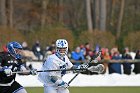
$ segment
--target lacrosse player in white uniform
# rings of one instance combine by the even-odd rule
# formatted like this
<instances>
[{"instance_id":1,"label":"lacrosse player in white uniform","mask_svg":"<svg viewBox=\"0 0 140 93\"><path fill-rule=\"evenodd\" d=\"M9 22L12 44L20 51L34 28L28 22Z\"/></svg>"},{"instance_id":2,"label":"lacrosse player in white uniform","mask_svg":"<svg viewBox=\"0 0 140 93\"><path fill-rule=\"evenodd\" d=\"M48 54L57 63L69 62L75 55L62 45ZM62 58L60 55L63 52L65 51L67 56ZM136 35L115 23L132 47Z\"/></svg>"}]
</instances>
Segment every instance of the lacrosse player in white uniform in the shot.
<instances>
[{"instance_id":1,"label":"lacrosse player in white uniform","mask_svg":"<svg viewBox=\"0 0 140 93\"><path fill-rule=\"evenodd\" d=\"M56 42L56 53L49 56L47 58L44 63L42 67L42 70L56 70L54 69L58 70L59 69L63 71L47 72L39 73L39 77L38 75L40 81L44 84L44 93L69 93L68 86L68 84L66 82L62 80L62 76L66 74L67 73L65 69L69 69L73 67L73 65L70 61L66 54L67 54L68 50L68 42L64 39L58 39Z\"/></svg>"},{"instance_id":2,"label":"lacrosse player in white uniform","mask_svg":"<svg viewBox=\"0 0 140 93\"><path fill-rule=\"evenodd\" d=\"M65 70L68 69L88 69L88 64L82 64L79 66L78 67L72 64L67 56L68 48L68 42L64 39L58 39L56 42L56 53L48 56L44 63L43 63L42 67L42 71L45 70L62 70L60 71L44 72L40 72L38 76L39 80L44 84L44 93L69 93L68 87L70 86L64 81L63 82L62 76L66 74L67 73L69 72ZM96 68L98 72L99 67L104 68L100 66L96 66L98 67L93 67L91 68L90 66L89 70L91 69L95 70L95 68ZM80 71L77 71L77 75L79 72ZM103 71L102 68L101 71Z\"/></svg>"}]
</instances>

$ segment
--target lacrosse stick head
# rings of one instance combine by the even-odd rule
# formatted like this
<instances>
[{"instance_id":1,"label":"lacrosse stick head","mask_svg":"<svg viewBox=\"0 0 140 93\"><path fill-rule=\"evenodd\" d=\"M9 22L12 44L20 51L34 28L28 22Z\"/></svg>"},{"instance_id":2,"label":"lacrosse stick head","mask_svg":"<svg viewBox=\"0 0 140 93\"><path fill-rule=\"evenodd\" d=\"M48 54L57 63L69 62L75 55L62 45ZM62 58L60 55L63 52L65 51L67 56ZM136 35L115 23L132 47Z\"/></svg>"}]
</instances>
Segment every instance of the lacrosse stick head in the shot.
<instances>
[{"instance_id":1,"label":"lacrosse stick head","mask_svg":"<svg viewBox=\"0 0 140 93\"><path fill-rule=\"evenodd\" d=\"M92 72L96 72L100 74L101 72L102 74L105 68L103 64L99 64L96 66L92 66L87 69Z\"/></svg>"}]
</instances>

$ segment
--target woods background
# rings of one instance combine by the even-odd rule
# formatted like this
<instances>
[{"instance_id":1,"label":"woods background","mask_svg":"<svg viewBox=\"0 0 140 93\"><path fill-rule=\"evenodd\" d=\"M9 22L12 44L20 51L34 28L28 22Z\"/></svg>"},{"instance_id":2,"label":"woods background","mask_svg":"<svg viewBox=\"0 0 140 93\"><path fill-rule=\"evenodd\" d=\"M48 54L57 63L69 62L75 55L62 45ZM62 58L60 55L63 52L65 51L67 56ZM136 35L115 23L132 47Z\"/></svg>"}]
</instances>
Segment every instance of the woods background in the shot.
<instances>
[{"instance_id":1,"label":"woods background","mask_svg":"<svg viewBox=\"0 0 140 93\"><path fill-rule=\"evenodd\" d=\"M140 0L0 0L0 48L8 42L13 40L21 42L26 41L30 47L32 46L36 40L39 40L44 49L46 45L50 44L58 38L66 38L70 44L70 49L73 49L75 46L89 42L94 48L96 44L98 44L103 47L111 48L115 46L121 49L127 45L131 50L136 51L134 50L140 49L140 12Z\"/></svg>"}]
</instances>

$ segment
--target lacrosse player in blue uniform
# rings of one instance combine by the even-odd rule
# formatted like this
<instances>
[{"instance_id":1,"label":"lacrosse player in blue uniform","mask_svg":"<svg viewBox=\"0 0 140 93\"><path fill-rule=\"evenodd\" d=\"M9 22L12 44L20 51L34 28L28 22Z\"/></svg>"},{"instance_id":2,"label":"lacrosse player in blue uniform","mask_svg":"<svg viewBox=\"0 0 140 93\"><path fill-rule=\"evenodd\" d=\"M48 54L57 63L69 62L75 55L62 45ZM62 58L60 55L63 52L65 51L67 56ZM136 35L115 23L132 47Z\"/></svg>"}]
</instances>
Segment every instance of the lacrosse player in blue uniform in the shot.
<instances>
[{"instance_id":1,"label":"lacrosse player in blue uniform","mask_svg":"<svg viewBox=\"0 0 140 93\"><path fill-rule=\"evenodd\" d=\"M11 42L7 44L7 52L3 51L5 52L0 52L0 93L27 93L25 89L17 82L15 81L16 75L17 74L11 72L15 72L19 70L22 71L26 70L26 69L22 64L22 60L21 62L22 56L22 46L17 42ZM35 74L35 72L31 71L32 72L28 74Z\"/></svg>"}]
</instances>

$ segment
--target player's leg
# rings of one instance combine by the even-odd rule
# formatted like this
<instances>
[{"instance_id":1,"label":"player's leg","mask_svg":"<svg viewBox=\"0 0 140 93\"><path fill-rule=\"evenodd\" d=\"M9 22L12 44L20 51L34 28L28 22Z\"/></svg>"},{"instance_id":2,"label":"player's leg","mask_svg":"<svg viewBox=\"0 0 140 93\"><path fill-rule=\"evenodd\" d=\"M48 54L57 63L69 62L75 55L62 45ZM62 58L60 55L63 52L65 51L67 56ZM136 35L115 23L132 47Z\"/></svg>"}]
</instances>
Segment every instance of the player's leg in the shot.
<instances>
[{"instance_id":1,"label":"player's leg","mask_svg":"<svg viewBox=\"0 0 140 93\"><path fill-rule=\"evenodd\" d=\"M57 93L57 88L55 87L48 86L44 86L44 93Z\"/></svg>"},{"instance_id":2,"label":"player's leg","mask_svg":"<svg viewBox=\"0 0 140 93\"><path fill-rule=\"evenodd\" d=\"M19 90L13 93L27 93L27 91L23 88Z\"/></svg>"},{"instance_id":3,"label":"player's leg","mask_svg":"<svg viewBox=\"0 0 140 93\"><path fill-rule=\"evenodd\" d=\"M15 81L13 84L11 85L10 89L12 89L12 92L10 92L10 93L27 93L27 92L23 86L20 85L18 82ZM9 93L9 92L8 92Z\"/></svg>"},{"instance_id":4,"label":"player's leg","mask_svg":"<svg viewBox=\"0 0 140 93\"><path fill-rule=\"evenodd\" d=\"M64 87L60 88L62 87L58 88L58 93L69 93L69 90L66 88L62 88Z\"/></svg>"}]
</instances>

